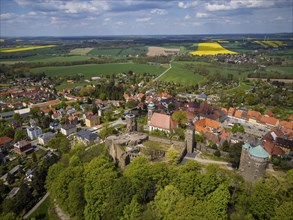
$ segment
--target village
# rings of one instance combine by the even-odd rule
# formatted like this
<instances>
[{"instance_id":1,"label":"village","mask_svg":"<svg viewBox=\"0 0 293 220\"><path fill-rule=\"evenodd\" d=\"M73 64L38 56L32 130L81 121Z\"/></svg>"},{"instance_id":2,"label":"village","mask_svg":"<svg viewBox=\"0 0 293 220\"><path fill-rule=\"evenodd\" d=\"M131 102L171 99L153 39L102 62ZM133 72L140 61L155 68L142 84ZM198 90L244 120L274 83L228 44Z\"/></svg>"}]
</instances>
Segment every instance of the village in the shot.
<instances>
[{"instance_id":1,"label":"village","mask_svg":"<svg viewBox=\"0 0 293 220\"><path fill-rule=\"evenodd\" d=\"M11 190L7 195L10 199L17 194L21 180L30 184L37 171L37 165L43 160L60 155L61 150L55 140L65 141L69 148L76 142L80 142L87 146L106 143L110 154L121 167L125 167L135 157L145 155L151 160L164 160L166 152L171 148L178 154L178 162L183 162L189 159L206 159L210 163L214 163L210 158L224 158L229 159L229 146L240 143L241 148L244 144L262 149L266 159L272 163L277 160L279 164L286 162L286 167L292 167L293 137L293 114L286 121L275 118L272 112L261 113L254 110L248 110L243 107L232 107L228 109L212 104L216 97L203 94L179 94L176 98L167 93L157 93L154 88L135 94L123 93L124 101L92 99L86 96L76 96L73 89L67 89L57 92L45 79L38 82L18 81L22 86L13 85L8 89L0 92L2 113L0 115L2 131L0 139L1 178ZM252 180L248 173L247 179L254 181L258 178L264 176L265 168L263 172L259 172ZM201 158L200 154L209 156ZM223 163L228 167L229 163Z\"/></svg>"}]
</instances>

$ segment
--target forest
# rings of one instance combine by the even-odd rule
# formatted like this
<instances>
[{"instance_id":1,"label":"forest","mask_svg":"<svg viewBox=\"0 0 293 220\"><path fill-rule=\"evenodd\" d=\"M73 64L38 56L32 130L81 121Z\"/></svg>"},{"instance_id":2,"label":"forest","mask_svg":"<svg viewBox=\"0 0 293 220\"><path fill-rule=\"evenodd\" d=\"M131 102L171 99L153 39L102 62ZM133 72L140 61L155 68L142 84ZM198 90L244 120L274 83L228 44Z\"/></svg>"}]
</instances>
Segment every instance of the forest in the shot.
<instances>
[{"instance_id":1,"label":"forest","mask_svg":"<svg viewBox=\"0 0 293 220\"><path fill-rule=\"evenodd\" d=\"M151 163L144 157L138 157L129 164L125 170L121 170L108 156L107 151L103 145L93 145L87 152L82 144L76 143L68 153L64 153L59 162L50 167L46 181L46 189L51 192L50 198L58 204L64 212L70 215L72 219L126 219L130 220L145 219L176 219L180 220L193 219L262 219L287 220L292 219L293 213L293 170L291 170L283 177L268 175L266 179L261 180L254 184L245 183L241 176L232 171L224 170L214 165L203 166L193 160L183 164L174 164L174 157L167 157L166 162Z\"/></svg>"}]
</instances>

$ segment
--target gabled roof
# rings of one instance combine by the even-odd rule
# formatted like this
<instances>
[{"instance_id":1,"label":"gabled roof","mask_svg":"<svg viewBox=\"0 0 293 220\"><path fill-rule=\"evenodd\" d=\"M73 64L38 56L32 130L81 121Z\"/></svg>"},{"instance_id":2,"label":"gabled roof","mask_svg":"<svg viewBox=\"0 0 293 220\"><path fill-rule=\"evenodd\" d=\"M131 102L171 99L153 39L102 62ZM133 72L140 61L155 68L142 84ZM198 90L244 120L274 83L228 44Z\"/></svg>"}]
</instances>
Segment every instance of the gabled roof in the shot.
<instances>
[{"instance_id":1,"label":"gabled roof","mask_svg":"<svg viewBox=\"0 0 293 220\"><path fill-rule=\"evenodd\" d=\"M173 120L171 116L169 115L158 113L154 113L152 116L151 120L150 125L151 126L163 129L170 130L176 127L177 127L177 122Z\"/></svg>"},{"instance_id":2,"label":"gabled roof","mask_svg":"<svg viewBox=\"0 0 293 220\"><path fill-rule=\"evenodd\" d=\"M284 127L288 129L292 129L293 131L293 122L281 121L280 122L280 126Z\"/></svg>"},{"instance_id":3,"label":"gabled roof","mask_svg":"<svg viewBox=\"0 0 293 220\"><path fill-rule=\"evenodd\" d=\"M0 145L3 145L12 141L14 139L9 138L11 137L3 136L5 137L0 137Z\"/></svg>"},{"instance_id":4,"label":"gabled roof","mask_svg":"<svg viewBox=\"0 0 293 220\"><path fill-rule=\"evenodd\" d=\"M286 153L279 147L274 145L274 143L270 142L265 142L265 144L263 146L266 151L271 155L275 155L280 156L284 155Z\"/></svg>"},{"instance_id":5,"label":"gabled roof","mask_svg":"<svg viewBox=\"0 0 293 220\"><path fill-rule=\"evenodd\" d=\"M242 116L243 111L241 110L236 110L234 116L237 118L241 118Z\"/></svg>"},{"instance_id":6,"label":"gabled roof","mask_svg":"<svg viewBox=\"0 0 293 220\"><path fill-rule=\"evenodd\" d=\"M261 113L257 111L252 110L248 110L247 115L248 118L256 119L257 120L261 117Z\"/></svg>"},{"instance_id":7,"label":"gabled roof","mask_svg":"<svg viewBox=\"0 0 293 220\"><path fill-rule=\"evenodd\" d=\"M77 134L77 136L81 138L89 141L93 141L97 139L98 137L98 135L89 131L85 130L80 130Z\"/></svg>"},{"instance_id":8,"label":"gabled roof","mask_svg":"<svg viewBox=\"0 0 293 220\"><path fill-rule=\"evenodd\" d=\"M235 108L231 107L230 107L228 111L228 114L232 116L233 116L236 110Z\"/></svg>"},{"instance_id":9,"label":"gabled roof","mask_svg":"<svg viewBox=\"0 0 293 220\"><path fill-rule=\"evenodd\" d=\"M274 125L276 125L277 124L279 120L273 117L266 116L262 116L259 120L261 120L259 121L265 124Z\"/></svg>"}]
</instances>

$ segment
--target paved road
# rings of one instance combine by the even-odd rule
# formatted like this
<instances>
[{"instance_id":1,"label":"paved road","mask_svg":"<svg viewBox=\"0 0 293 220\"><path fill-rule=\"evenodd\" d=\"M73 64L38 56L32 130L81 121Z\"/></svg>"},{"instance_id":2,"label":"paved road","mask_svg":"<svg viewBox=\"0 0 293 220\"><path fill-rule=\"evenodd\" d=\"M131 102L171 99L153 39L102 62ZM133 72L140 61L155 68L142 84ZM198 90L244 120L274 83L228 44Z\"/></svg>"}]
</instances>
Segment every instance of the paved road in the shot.
<instances>
[{"instance_id":1,"label":"paved road","mask_svg":"<svg viewBox=\"0 0 293 220\"><path fill-rule=\"evenodd\" d=\"M165 74L171 69L172 69L172 61L174 60L171 60L169 64L169 68L166 70L156 78L152 81L155 81Z\"/></svg>"},{"instance_id":2,"label":"paved road","mask_svg":"<svg viewBox=\"0 0 293 220\"><path fill-rule=\"evenodd\" d=\"M43 198L31 209L28 213L23 216L24 219L26 219L40 206L50 194L48 191Z\"/></svg>"}]
</instances>

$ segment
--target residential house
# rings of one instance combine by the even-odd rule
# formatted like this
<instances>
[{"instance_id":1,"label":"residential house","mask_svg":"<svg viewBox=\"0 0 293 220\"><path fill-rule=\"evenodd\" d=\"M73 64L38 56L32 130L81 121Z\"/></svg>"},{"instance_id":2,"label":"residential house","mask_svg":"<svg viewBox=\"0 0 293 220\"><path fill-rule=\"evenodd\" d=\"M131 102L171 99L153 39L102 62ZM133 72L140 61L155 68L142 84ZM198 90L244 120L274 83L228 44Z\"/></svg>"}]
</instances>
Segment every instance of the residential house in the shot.
<instances>
[{"instance_id":1,"label":"residential house","mask_svg":"<svg viewBox=\"0 0 293 220\"><path fill-rule=\"evenodd\" d=\"M270 142L266 142L263 144L263 148L269 153L270 157L273 156L283 156L285 155L285 151L281 148L275 145L274 143Z\"/></svg>"},{"instance_id":2,"label":"residential house","mask_svg":"<svg viewBox=\"0 0 293 220\"><path fill-rule=\"evenodd\" d=\"M30 142L25 140L21 140L14 144L14 146L13 151L18 154L22 156L25 156L30 153L34 151L33 150L32 146Z\"/></svg>"},{"instance_id":3,"label":"residential house","mask_svg":"<svg viewBox=\"0 0 293 220\"><path fill-rule=\"evenodd\" d=\"M96 115L88 115L87 117L86 115L85 122L86 126L89 127L93 127L100 124L100 117Z\"/></svg>"},{"instance_id":4,"label":"residential house","mask_svg":"<svg viewBox=\"0 0 293 220\"><path fill-rule=\"evenodd\" d=\"M51 118L54 120L61 120L62 118L62 114L60 112L56 112L52 114Z\"/></svg>"},{"instance_id":5,"label":"residential house","mask_svg":"<svg viewBox=\"0 0 293 220\"><path fill-rule=\"evenodd\" d=\"M60 128L60 131L62 134L67 136L76 132L77 130L76 126L72 124L68 124L63 126Z\"/></svg>"},{"instance_id":6,"label":"residential house","mask_svg":"<svg viewBox=\"0 0 293 220\"><path fill-rule=\"evenodd\" d=\"M254 124L258 123L258 122L261 117L262 116L260 112L252 110L249 110L247 113L247 117L249 122Z\"/></svg>"},{"instance_id":7,"label":"residential house","mask_svg":"<svg viewBox=\"0 0 293 220\"><path fill-rule=\"evenodd\" d=\"M13 142L13 139L9 138L11 137L4 136L2 137L0 137L0 152L8 151L12 146Z\"/></svg>"},{"instance_id":8,"label":"residential house","mask_svg":"<svg viewBox=\"0 0 293 220\"><path fill-rule=\"evenodd\" d=\"M77 132L76 139L84 143L86 146L98 140L99 138L97 134L86 130L79 130L81 131Z\"/></svg>"},{"instance_id":9,"label":"residential house","mask_svg":"<svg viewBox=\"0 0 293 220\"><path fill-rule=\"evenodd\" d=\"M53 139L54 137L55 139L56 134L51 132L46 132L48 133L45 133L39 136L38 138L39 144L43 145L47 145L49 141Z\"/></svg>"},{"instance_id":10,"label":"residential house","mask_svg":"<svg viewBox=\"0 0 293 220\"><path fill-rule=\"evenodd\" d=\"M27 132L28 136L31 140L35 139L42 134L42 130L39 126L31 125L31 126L27 128Z\"/></svg>"},{"instance_id":11,"label":"residential house","mask_svg":"<svg viewBox=\"0 0 293 220\"><path fill-rule=\"evenodd\" d=\"M164 114L160 113L154 113L151 117L150 123L149 126L149 131L159 130L169 132L175 128L179 126L178 125L176 121L172 119L173 118L169 115Z\"/></svg>"},{"instance_id":12,"label":"residential house","mask_svg":"<svg viewBox=\"0 0 293 220\"><path fill-rule=\"evenodd\" d=\"M58 131L61 127L61 125L59 123L55 122L51 122L49 127L51 130Z\"/></svg>"},{"instance_id":13,"label":"residential house","mask_svg":"<svg viewBox=\"0 0 293 220\"><path fill-rule=\"evenodd\" d=\"M279 124L279 120L273 117L265 116L261 116L259 120L260 123L273 127L278 126Z\"/></svg>"}]
</instances>

